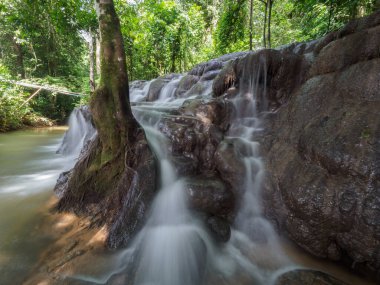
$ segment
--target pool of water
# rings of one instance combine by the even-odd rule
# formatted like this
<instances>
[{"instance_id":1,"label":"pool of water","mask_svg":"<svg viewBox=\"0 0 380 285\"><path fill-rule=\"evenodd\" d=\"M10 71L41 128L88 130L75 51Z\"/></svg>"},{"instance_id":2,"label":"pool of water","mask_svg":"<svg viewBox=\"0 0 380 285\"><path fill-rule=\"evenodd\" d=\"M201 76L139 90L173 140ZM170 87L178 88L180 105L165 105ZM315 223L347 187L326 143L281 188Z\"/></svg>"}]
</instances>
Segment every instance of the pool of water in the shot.
<instances>
[{"instance_id":1,"label":"pool of water","mask_svg":"<svg viewBox=\"0 0 380 285\"><path fill-rule=\"evenodd\" d=\"M41 232L42 221L49 213L47 206L47 202L53 194L52 190L59 175L63 170L71 168L74 160L55 153L62 139L65 128L46 128L42 129L32 129L0 134L0 284L4 285L13 284L21 284L24 278L35 264L39 255L51 241L51 237L47 234Z\"/></svg>"}]
</instances>

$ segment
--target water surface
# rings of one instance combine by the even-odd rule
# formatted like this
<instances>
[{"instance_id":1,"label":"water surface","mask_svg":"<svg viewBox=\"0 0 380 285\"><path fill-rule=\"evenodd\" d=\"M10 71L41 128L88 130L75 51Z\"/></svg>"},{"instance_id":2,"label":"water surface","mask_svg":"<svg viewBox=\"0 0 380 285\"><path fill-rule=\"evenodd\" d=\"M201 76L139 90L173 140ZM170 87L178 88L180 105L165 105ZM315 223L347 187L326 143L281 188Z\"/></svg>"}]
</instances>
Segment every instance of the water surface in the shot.
<instances>
[{"instance_id":1,"label":"water surface","mask_svg":"<svg viewBox=\"0 0 380 285\"><path fill-rule=\"evenodd\" d=\"M71 168L74 161L70 158L65 158L55 153L62 139L65 128L44 128L42 129L31 129L0 134L0 284L4 285L13 284L20 284L35 264L39 255L51 241L51 236L41 232L41 221L49 214L47 203L52 195L52 190L61 171Z\"/></svg>"}]
</instances>

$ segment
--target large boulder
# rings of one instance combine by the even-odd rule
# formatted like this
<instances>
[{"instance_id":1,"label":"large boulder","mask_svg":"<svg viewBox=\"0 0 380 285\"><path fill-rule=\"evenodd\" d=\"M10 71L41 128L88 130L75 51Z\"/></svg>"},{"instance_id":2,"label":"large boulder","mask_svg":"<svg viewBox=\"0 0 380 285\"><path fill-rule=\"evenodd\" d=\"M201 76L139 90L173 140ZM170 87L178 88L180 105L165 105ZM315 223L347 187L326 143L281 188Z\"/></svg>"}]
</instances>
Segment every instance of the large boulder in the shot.
<instances>
[{"instance_id":1,"label":"large boulder","mask_svg":"<svg viewBox=\"0 0 380 285\"><path fill-rule=\"evenodd\" d=\"M320 40L315 46L313 58L302 72L308 76L300 82L294 82L295 88L288 94L275 113L266 117L266 132L261 141L263 156L266 160L267 178L265 197L267 205L267 213L291 239L314 256L347 262L353 268L376 272L380 271L380 115L380 41L380 11L368 18L352 23L340 32L333 33Z\"/></svg>"},{"instance_id":2,"label":"large boulder","mask_svg":"<svg viewBox=\"0 0 380 285\"><path fill-rule=\"evenodd\" d=\"M265 160L267 172L265 184L264 198L266 215L285 233L300 246L315 256L348 263L354 269L364 269L368 272L380 272L380 71L380 10L371 16L351 22L340 31L334 32L317 41L288 45L275 50L262 50L231 59L213 81L213 96L227 99L240 92L254 88L265 131L259 138L261 145L261 154ZM235 153L238 146L236 142L227 140L218 145L214 161L225 182L237 189L243 169ZM240 198L241 193L233 191Z\"/></svg>"}]
</instances>

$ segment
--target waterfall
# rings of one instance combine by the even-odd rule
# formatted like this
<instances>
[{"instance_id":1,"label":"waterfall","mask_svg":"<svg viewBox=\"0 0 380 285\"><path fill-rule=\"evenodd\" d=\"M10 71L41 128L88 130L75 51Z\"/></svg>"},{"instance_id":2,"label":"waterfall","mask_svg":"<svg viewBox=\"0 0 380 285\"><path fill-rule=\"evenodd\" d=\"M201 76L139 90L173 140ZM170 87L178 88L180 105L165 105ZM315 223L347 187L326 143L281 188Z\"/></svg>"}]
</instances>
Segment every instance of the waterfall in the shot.
<instances>
[{"instance_id":1,"label":"waterfall","mask_svg":"<svg viewBox=\"0 0 380 285\"><path fill-rule=\"evenodd\" d=\"M204 284L201 282L212 282L210 278L205 276L211 272L220 276L226 284L235 284L239 275L244 276L255 284L272 284L276 275L293 265L283 252L274 229L267 219L263 216L261 202L261 190L265 172L256 137L262 130L262 125L257 108L257 95L265 90L259 90L259 78L265 67L259 66L255 72L248 74L242 78L241 87L237 95L230 100L233 106L233 113L225 140L234 145L234 150L246 169L240 191L243 194L230 241L222 248L216 246L202 223L189 210L186 204L184 188L186 177L176 177L175 167L171 161L168 141L159 129L160 121L165 115L165 108L180 107L184 100L175 97L175 91L180 79L171 80L162 90L156 102L148 105L141 104L133 108L134 114L146 131L148 140L159 159L162 183L161 188L155 200L146 225L136 239L134 246L138 252L137 271L134 284L139 285L151 284L164 285L174 285L183 284L187 285Z\"/></svg>"},{"instance_id":2,"label":"waterfall","mask_svg":"<svg viewBox=\"0 0 380 285\"><path fill-rule=\"evenodd\" d=\"M189 208L185 188L188 176L177 174L176 163L171 153L173 148L170 141L163 133L160 127L163 120L175 117L171 111L176 110L187 100L194 98L194 94L187 92L188 98L176 98L176 90L182 77L173 79L162 88L156 102L145 102L151 82L140 82L131 88L132 108L134 115L144 129L149 143L159 161L160 179L160 188L153 202L145 225L137 235L129 248L124 250L112 261L118 264L111 273L107 272L97 279L77 275L76 279L89 280L99 284L112 284L112 278L124 271L128 272L128 283L136 285L162 285L255 284L264 285L275 284L276 276L295 267L288 257L283 253L275 231L270 223L263 215L261 197L262 182L265 176L264 164L261 157L257 137L262 131L262 125L257 105L266 103L264 99L259 102L258 97L265 97L265 86L265 62L252 72L245 73L240 82L238 92L233 96L224 98L232 105L232 115L230 116L229 129L224 135L223 141L233 146L233 151L244 167L244 174L238 190L241 196L238 205L239 209L232 227L231 239L225 244L216 243L202 219ZM202 82L204 92L200 95L209 100L212 80Z\"/></svg>"},{"instance_id":3,"label":"waterfall","mask_svg":"<svg viewBox=\"0 0 380 285\"><path fill-rule=\"evenodd\" d=\"M169 141L158 129L160 119L165 114L153 110L149 111L135 107L134 114L144 128L149 142L158 159L161 179L161 186L158 194L153 203L147 223L136 239L132 247L137 253L137 266L134 284L139 285L153 284L158 285L176 285L181 284L186 285L201 284L203 270L201 265L206 263L205 248L208 240L206 232L202 228L197 220L193 217L188 209L184 188L184 178L177 176L168 149ZM166 92L174 94L172 88L167 88ZM163 94L169 101L171 96Z\"/></svg>"},{"instance_id":4,"label":"waterfall","mask_svg":"<svg viewBox=\"0 0 380 285\"><path fill-rule=\"evenodd\" d=\"M258 106L261 104L262 110L267 108L266 95L267 75L265 58L261 58L259 64L253 67L247 62L239 84L240 87L237 96L231 99L233 107L233 114L230 122L231 124L227 135L225 139L234 144L234 150L240 158L243 164L245 169L240 191L242 194L242 198L234 225L234 231L232 236L231 243L236 249L243 254L241 247L249 252L251 256L256 256L248 262L257 265L262 279L261 284L269 284L274 281L278 273L291 268L295 266L282 250L278 237L271 223L264 217L263 213L261 195L265 173L265 168L263 160L260 156L260 146L258 140L259 135L263 132L263 127Z\"/></svg>"},{"instance_id":5,"label":"waterfall","mask_svg":"<svg viewBox=\"0 0 380 285\"><path fill-rule=\"evenodd\" d=\"M68 124L69 128L65 134L63 138L62 142L57 152L66 156L72 156L77 157L85 144L95 136L96 131L93 125L91 115L89 111L88 106L83 106L74 109L70 115Z\"/></svg>"}]
</instances>

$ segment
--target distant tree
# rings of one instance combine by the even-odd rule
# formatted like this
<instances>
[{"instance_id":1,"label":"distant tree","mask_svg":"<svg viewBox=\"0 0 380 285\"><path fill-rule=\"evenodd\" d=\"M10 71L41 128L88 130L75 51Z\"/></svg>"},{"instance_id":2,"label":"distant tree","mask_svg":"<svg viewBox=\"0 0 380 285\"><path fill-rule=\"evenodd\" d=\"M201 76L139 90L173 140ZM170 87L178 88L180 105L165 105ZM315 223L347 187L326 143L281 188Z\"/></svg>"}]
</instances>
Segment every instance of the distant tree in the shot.
<instances>
[{"instance_id":1,"label":"distant tree","mask_svg":"<svg viewBox=\"0 0 380 285\"><path fill-rule=\"evenodd\" d=\"M225 0L222 7L222 12L218 22L216 33L216 53L221 54L231 52L235 44L244 39L245 33L245 28L247 20L247 0Z\"/></svg>"}]
</instances>

